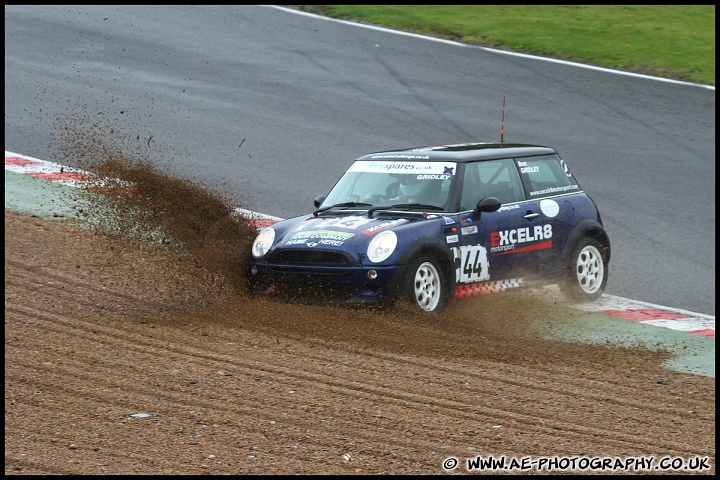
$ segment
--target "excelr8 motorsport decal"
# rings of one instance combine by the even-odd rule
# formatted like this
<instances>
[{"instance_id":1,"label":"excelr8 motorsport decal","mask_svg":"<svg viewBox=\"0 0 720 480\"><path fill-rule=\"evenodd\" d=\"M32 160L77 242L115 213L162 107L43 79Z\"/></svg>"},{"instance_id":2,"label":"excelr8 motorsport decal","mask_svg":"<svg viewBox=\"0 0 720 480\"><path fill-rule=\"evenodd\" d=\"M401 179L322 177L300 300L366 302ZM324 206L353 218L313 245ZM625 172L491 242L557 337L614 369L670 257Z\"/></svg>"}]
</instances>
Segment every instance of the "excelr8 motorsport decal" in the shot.
<instances>
[{"instance_id":1,"label":"excelr8 motorsport decal","mask_svg":"<svg viewBox=\"0 0 720 480\"><path fill-rule=\"evenodd\" d=\"M490 236L491 240L490 252L499 255L517 253L535 250L547 249L552 247L552 225L548 224L534 226L516 229L491 232ZM530 243L528 246L518 246Z\"/></svg>"}]
</instances>

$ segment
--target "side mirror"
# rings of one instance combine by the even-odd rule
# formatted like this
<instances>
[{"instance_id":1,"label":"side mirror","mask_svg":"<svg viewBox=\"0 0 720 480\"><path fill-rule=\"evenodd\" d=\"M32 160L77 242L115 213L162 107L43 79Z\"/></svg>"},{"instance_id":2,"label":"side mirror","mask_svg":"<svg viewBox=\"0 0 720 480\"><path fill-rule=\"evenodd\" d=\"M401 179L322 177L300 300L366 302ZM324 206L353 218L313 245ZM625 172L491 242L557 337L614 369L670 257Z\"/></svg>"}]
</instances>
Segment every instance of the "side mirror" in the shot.
<instances>
[{"instance_id":1,"label":"side mirror","mask_svg":"<svg viewBox=\"0 0 720 480\"><path fill-rule=\"evenodd\" d=\"M501 207L501 203L499 199L495 197L486 197L478 202L477 206L475 208L471 213L470 218L474 221L479 221L482 212L492 212L496 211Z\"/></svg>"},{"instance_id":2,"label":"side mirror","mask_svg":"<svg viewBox=\"0 0 720 480\"><path fill-rule=\"evenodd\" d=\"M325 194L317 196L314 200L314 204L315 208L319 208L327 196L326 194Z\"/></svg>"}]
</instances>

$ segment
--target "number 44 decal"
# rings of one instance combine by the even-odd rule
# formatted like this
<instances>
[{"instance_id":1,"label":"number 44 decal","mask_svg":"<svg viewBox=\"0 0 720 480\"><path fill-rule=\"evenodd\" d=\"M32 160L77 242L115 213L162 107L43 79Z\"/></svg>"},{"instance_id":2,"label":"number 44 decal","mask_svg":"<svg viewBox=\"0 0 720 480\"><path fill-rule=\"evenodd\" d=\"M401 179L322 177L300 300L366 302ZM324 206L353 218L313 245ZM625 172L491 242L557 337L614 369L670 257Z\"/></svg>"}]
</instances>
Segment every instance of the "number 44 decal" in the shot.
<instances>
[{"instance_id":1,"label":"number 44 decal","mask_svg":"<svg viewBox=\"0 0 720 480\"><path fill-rule=\"evenodd\" d=\"M471 245L467 246L455 247L452 248L455 259L456 271L456 283L468 283L482 281L490 279L487 253L487 249L481 245Z\"/></svg>"}]
</instances>

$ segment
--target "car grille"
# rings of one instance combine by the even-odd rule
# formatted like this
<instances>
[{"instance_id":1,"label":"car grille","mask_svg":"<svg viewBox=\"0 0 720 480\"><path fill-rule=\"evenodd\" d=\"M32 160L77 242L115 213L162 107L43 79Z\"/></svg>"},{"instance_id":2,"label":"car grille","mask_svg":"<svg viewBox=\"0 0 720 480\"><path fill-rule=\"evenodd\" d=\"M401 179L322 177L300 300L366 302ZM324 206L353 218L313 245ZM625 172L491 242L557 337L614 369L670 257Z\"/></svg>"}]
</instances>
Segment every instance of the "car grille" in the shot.
<instances>
[{"instance_id":1,"label":"car grille","mask_svg":"<svg viewBox=\"0 0 720 480\"><path fill-rule=\"evenodd\" d=\"M338 251L315 249L284 249L271 254L268 260L268 264L302 265L313 266L352 266L356 264L355 260L347 253Z\"/></svg>"}]
</instances>

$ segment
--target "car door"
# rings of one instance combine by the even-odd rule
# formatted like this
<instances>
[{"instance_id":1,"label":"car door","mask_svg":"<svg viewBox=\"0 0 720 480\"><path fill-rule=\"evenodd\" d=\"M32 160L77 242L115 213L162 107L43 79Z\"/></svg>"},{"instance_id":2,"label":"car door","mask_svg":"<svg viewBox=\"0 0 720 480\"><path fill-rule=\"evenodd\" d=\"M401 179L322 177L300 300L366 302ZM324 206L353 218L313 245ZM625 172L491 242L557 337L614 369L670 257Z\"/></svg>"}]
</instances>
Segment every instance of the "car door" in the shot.
<instances>
[{"instance_id":1,"label":"car door","mask_svg":"<svg viewBox=\"0 0 720 480\"><path fill-rule=\"evenodd\" d=\"M468 211L460 215L460 233L455 253L456 259L456 280L459 285L481 282L510 281L509 286L519 286L526 275L535 275L539 267L539 249L543 248L547 232L543 230L543 219L538 202L526 200L518 170L514 160L510 158L469 163L465 166L461 210L473 209L478 201L488 197L496 197L502 202L499 211L481 213L479 220L473 221Z\"/></svg>"},{"instance_id":2,"label":"car door","mask_svg":"<svg viewBox=\"0 0 720 480\"><path fill-rule=\"evenodd\" d=\"M537 205L542 217L542 229L546 238L545 242L539 250L537 260L540 264L541 270L547 272L565 267L557 264L562 261L562 252L566 242L578 218L582 216L583 201L584 197L579 186L563 161L556 155L540 156L517 159L517 164L525 189L527 198ZM576 215L576 208L581 209L581 214Z\"/></svg>"}]
</instances>

